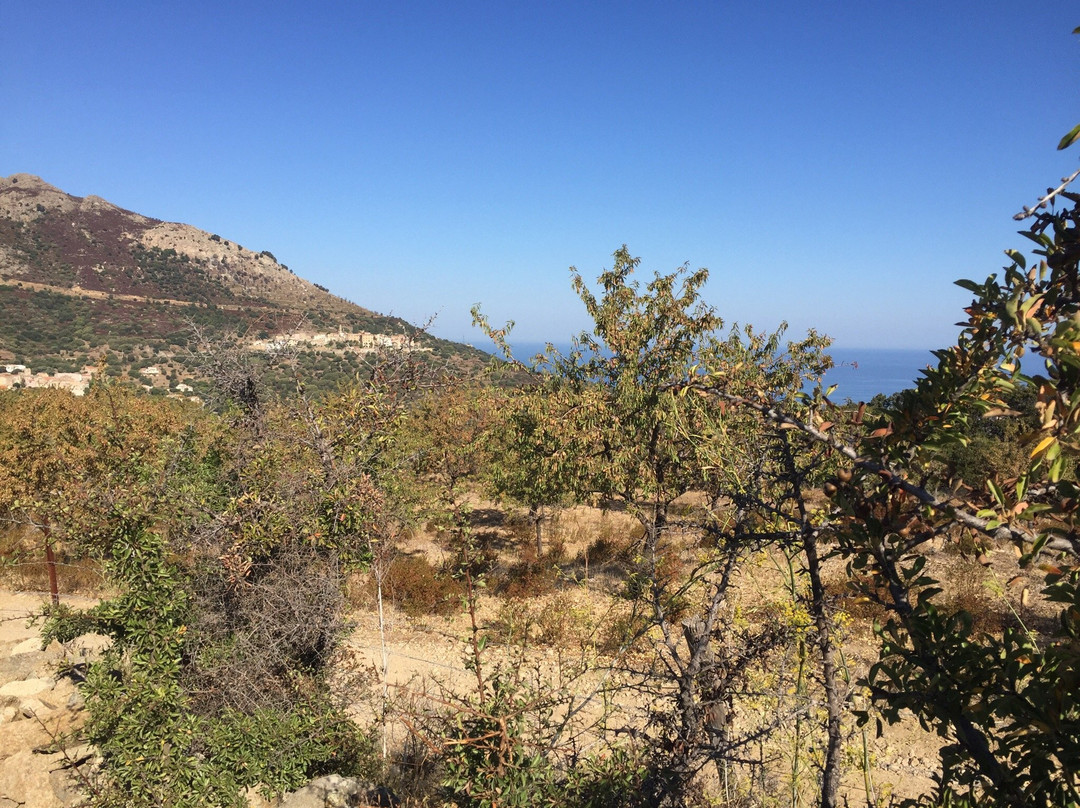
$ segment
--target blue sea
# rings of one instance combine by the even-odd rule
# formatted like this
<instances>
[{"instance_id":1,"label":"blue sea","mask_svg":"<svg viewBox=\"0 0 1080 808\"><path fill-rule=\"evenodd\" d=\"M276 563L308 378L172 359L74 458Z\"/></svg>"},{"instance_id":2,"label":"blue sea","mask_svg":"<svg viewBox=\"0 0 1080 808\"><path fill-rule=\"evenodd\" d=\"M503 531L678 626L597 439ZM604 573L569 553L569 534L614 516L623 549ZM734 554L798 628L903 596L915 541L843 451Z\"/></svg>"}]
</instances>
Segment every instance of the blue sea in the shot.
<instances>
[{"instance_id":1,"label":"blue sea","mask_svg":"<svg viewBox=\"0 0 1080 808\"><path fill-rule=\"evenodd\" d=\"M838 385L831 399L839 404L849 398L853 401L868 401L878 394L888 395L913 386L921 371L929 365L936 365L937 360L929 350L866 348L833 348L829 352L834 361L834 368L826 374L825 383Z\"/></svg>"},{"instance_id":2,"label":"blue sea","mask_svg":"<svg viewBox=\"0 0 1080 808\"><path fill-rule=\"evenodd\" d=\"M847 399L854 401L868 401L878 394L888 395L913 386L921 371L928 365L936 365L936 360L929 350L912 349L856 348L835 347L830 350L835 366L826 376L826 385L834 384L838 385L831 399L840 404ZM513 343L515 356L526 362L545 348L544 343L530 342ZM570 346L556 343L556 347L563 352Z\"/></svg>"}]
</instances>

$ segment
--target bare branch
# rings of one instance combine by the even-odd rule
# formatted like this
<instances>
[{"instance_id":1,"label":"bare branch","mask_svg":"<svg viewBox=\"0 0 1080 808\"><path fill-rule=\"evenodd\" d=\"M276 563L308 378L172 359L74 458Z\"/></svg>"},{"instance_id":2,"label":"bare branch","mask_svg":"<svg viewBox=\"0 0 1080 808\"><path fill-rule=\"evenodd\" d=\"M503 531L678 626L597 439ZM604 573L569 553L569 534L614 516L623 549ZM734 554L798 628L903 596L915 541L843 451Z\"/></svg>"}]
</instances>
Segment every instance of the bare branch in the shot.
<instances>
[{"instance_id":1,"label":"bare branch","mask_svg":"<svg viewBox=\"0 0 1080 808\"><path fill-rule=\"evenodd\" d=\"M1058 195L1073 181L1080 175L1080 168L1068 177L1063 179L1062 184L1056 188L1051 190L1043 197L1031 208L1024 207L1021 212L1014 215L1014 220L1021 221L1033 215L1039 210L1043 208Z\"/></svg>"}]
</instances>

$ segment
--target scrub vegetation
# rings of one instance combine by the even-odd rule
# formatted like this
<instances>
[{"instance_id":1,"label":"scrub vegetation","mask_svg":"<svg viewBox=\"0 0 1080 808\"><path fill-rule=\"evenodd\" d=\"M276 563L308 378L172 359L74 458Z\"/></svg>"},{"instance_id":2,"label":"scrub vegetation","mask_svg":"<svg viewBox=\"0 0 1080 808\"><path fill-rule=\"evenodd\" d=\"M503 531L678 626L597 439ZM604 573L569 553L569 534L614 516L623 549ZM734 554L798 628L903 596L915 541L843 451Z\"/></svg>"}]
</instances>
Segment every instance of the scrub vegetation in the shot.
<instances>
[{"instance_id":1,"label":"scrub vegetation","mask_svg":"<svg viewBox=\"0 0 1080 808\"><path fill-rule=\"evenodd\" d=\"M551 349L528 368L512 361L505 329L475 318L505 355L483 379L452 374L411 352L381 352L330 392L315 392L296 363L280 369L290 388L275 387L243 345L207 338L197 344L208 406L150 397L103 378L82 399L54 390L15 390L0 396L0 508L11 530L9 558L60 557L96 566L104 578L99 605L82 612L54 605L44 612L46 640L102 633L112 642L86 672L86 738L102 755L87 795L96 806L242 805L245 788L280 793L323 773L351 774L385 786L409 804L476 806L801 806L805 805L1062 806L1080 804L1080 487L1080 199L1064 183L1020 214L1030 251L1007 250L1007 265L984 279L957 282L973 294L957 337L911 390L866 404L835 404L819 380L830 364L827 338L728 324L699 297L706 270L645 275L625 245L593 285L575 271L572 284L594 322L565 355ZM381 631L398 608L414 616L456 613L464 678L398 682L356 663L348 645L350 609L376 615ZM873 735L906 720L934 738L933 790L900 798L883 789L870 752ZM986 590L970 582L992 564L1005 575L992 620ZM584 507L597 517L571 535L569 512ZM147 269L166 271L173 256L146 253ZM874 649L867 665L857 663L859 641Z\"/></svg>"}]
</instances>

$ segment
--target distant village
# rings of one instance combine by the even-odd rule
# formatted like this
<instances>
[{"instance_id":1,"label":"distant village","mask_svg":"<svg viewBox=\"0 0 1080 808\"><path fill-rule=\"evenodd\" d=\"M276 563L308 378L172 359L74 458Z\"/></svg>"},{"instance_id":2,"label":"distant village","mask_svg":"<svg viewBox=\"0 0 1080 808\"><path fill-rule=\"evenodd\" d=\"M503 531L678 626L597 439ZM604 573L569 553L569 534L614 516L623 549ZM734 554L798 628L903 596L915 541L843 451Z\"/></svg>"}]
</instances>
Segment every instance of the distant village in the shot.
<instances>
[{"instance_id":1,"label":"distant village","mask_svg":"<svg viewBox=\"0 0 1080 808\"><path fill-rule=\"evenodd\" d=\"M416 344L413 338L405 334L374 334L366 332L347 332L341 328L336 332L311 332L299 331L286 335L276 336L268 339L256 340L251 343L251 349L270 352L283 350L292 346L307 345L320 347L341 348L371 352L381 349L391 349L409 351L431 351L431 347L423 347Z\"/></svg>"},{"instance_id":2,"label":"distant village","mask_svg":"<svg viewBox=\"0 0 1080 808\"><path fill-rule=\"evenodd\" d=\"M80 372L51 373L37 372L21 364L0 365L0 391L23 388L49 388L66 389L76 396L84 396L99 368L89 366L83 367ZM190 395L195 391L189 384L179 383L173 386L170 396L202 400ZM144 367L137 372L149 382L162 374L158 367ZM142 386L149 391L155 385L146 383Z\"/></svg>"},{"instance_id":3,"label":"distant village","mask_svg":"<svg viewBox=\"0 0 1080 808\"><path fill-rule=\"evenodd\" d=\"M46 388L50 387L70 390L74 395L79 396L83 395L90 384L97 369L90 367L84 367L81 372L52 374L40 372L36 373L26 366L21 364L8 364L0 366L3 370L0 374L0 390L8 390L18 388Z\"/></svg>"}]
</instances>

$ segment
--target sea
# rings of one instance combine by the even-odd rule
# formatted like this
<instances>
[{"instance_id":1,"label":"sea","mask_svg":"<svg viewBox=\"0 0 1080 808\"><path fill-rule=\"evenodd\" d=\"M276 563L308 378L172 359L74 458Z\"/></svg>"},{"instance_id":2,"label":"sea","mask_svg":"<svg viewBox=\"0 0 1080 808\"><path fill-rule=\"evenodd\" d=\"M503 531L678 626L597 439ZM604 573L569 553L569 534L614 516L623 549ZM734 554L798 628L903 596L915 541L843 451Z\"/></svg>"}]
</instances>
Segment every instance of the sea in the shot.
<instances>
[{"instance_id":1,"label":"sea","mask_svg":"<svg viewBox=\"0 0 1080 808\"><path fill-rule=\"evenodd\" d=\"M928 349L860 348L832 347L829 352L834 361L834 367L826 374L825 385L838 385L831 398L838 403L846 401L868 401L878 394L888 395L913 386L925 367L936 364L936 359ZM528 361L538 352L544 350L546 344L535 342L513 343L514 355L523 361ZM569 349L569 345L556 343L554 347L564 352Z\"/></svg>"},{"instance_id":2,"label":"sea","mask_svg":"<svg viewBox=\"0 0 1080 808\"><path fill-rule=\"evenodd\" d=\"M889 395L914 386L924 368L936 365L937 361L929 349L843 348L833 348L829 351L835 366L825 375L825 385L838 385L831 398L834 402L841 403L849 399L853 401L868 401L878 394Z\"/></svg>"}]
</instances>

